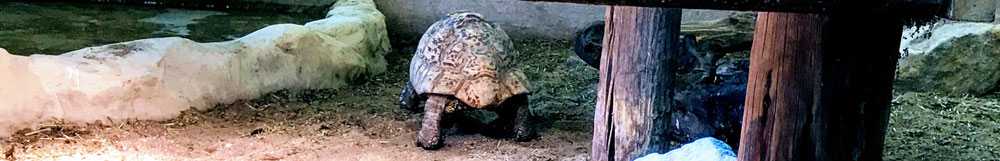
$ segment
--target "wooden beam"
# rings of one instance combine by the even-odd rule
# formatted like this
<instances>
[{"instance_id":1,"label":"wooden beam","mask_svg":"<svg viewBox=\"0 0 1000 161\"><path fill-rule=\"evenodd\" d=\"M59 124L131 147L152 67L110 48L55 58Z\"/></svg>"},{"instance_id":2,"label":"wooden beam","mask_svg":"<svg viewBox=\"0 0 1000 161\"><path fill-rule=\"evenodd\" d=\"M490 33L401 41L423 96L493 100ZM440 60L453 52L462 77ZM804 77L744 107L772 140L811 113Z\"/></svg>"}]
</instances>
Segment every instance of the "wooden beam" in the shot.
<instances>
[{"instance_id":1,"label":"wooden beam","mask_svg":"<svg viewBox=\"0 0 1000 161\"><path fill-rule=\"evenodd\" d=\"M779 161L798 160L837 161L842 160L881 160L883 140L888 118L895 67L899 54L897 50L903 24L899 20L839 15L828 16L816 14L761 12L758 16L753 45L746 103L739 154L739 161L775 160Z\"/></svg>"},{"instance_id":2,"label":"wooden beam","mask_svg":"<svg viewBox=\"0 0 1000 161\"><path fill-rule=\"evenodd\" d=\"M669 125L669 112L672 108L671 101L672 95L674 68L669 60L675 55L680 25L681 9L617 6L607 7L606 23L603 53L601 63L597 105L595 113L594 134L591 156L593 160L630 160L650 152L665 152L668 146L666 129Z\"/></svg>"},{"instance_id":3,"label":"wooden beam","mask_svg":"<svg viewBox=\"0 0 1000 161\"><path fill-rule=\"evenodd\" d=\"M943 16L947 14L951 0L521 0L524 1L536 1L559 2L604 5L617 5L695 9L739 10L744 11L761 11L784 12L809 13L829 13L852 14L867 14L884 16L905 17L909 18L916 17L924 17Z\"/></svg>"}]
</instances>

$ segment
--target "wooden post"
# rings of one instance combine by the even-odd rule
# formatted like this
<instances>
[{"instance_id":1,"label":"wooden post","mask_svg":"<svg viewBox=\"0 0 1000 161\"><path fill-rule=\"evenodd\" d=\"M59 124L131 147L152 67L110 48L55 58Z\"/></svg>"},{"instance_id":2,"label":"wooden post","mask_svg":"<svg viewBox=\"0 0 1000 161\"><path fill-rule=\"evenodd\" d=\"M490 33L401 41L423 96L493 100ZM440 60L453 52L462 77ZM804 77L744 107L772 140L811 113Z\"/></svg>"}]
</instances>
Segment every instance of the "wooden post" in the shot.
<instances>
[{"instance_id":1,"label":"wooden post","mask_svg":"<svg viewBox=\"0 0 1000 161\"><path fill-rule=\"evenodd\" d=\"M674 69L669 60L675 55L680 25L681 9L619 6L609 6L607 10L603 54L601 62L597 104L595 116L593 145L591 155L593 160L630 160L650 152L663 152L667 150L667 133L663 130L668 128L671 95Z\"/></svg>"},{"instance_id":2,"label":"wooden post","mask_svg":"<svg viewBox=\"0 0 1000 161\"><path fill-rule=\"evenodd\" d=\"M816 14L761 12L758 16L751 56L750 77L746 99L741 140L738 154L740 161L778 160L776 161L803 160L835 161L844 160L881 160L883 140L888 119L892 85L902 27L900 20L867 17L829 16Z\"/></svg>"}]
</instances>

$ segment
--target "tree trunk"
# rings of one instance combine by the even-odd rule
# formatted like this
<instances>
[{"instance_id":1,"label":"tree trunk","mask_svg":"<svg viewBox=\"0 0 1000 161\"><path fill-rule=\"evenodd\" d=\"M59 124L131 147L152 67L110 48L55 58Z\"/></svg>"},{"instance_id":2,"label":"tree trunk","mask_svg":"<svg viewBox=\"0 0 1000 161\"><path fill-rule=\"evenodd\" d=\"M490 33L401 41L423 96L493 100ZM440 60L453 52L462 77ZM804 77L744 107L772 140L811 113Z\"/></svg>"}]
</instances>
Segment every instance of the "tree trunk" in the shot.
<instances>
[{"instance_id":1,"label":"tree trunk","mask_svg":"<svg viewBox=\"0 0 1000 161\"><path fill-rule=\"evenodd\" d=\"M667 132L663 130L668 128L671 97L674 68L670 59L675 55L680 25L681 9L616 6L607 7L607 17L603 53L600 70L600 85L598 89L598 98L595 116L592 160L630 160L650 152L663 152L667 150Z\"/></svg>"},{"instance_id":2,"label":"tree trunk","mask_svg":"<svg viewBox=\"0 0 1000 161\"><path fill-rule=\"evenodd\" d=\"M739 161L775 160L781 161L792 160L881 160L883 140L887 123L896 61L899 56L898 49L902 26L899 20L867 17L831 16L814 14L762 12L758 15L751 57L751 63L739 155Z\"/></svg>"}]
</instances>

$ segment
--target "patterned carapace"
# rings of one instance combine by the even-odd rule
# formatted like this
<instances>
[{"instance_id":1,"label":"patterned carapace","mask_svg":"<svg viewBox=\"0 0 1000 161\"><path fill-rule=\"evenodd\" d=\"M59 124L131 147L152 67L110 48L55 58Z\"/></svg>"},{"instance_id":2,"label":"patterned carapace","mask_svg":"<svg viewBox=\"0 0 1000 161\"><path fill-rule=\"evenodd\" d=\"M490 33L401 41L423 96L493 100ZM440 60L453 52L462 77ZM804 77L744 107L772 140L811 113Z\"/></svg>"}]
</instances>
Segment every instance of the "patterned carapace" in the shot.
<instances>
[{"instance_id":1,"label":"patterned carapace","mask_svg":"<svg viewBox=\"0 0 1000 161\"><path fill-rule=\"evenodd\" d=\"M512 96L529 93L528 88L528 81L523 73L513 68L512 57L518 54L509 38L499 25L484 20L482 15L475 13L463 11L458 11L450 14L442 20L433 24L420 40L417 50L411 62L409 76L411 84L418 94L436 94L452 96L473 108L480 108L496 106Z\"/></svg>"}]
</instances>

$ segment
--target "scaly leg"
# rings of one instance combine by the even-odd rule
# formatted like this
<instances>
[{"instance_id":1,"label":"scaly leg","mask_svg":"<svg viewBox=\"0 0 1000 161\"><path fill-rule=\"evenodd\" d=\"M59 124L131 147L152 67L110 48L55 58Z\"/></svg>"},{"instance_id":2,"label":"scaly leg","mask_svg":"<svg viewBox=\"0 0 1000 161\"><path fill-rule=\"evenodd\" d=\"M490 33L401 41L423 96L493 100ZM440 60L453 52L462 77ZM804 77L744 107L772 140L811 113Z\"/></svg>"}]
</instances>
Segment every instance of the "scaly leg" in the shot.
<instances>
[{"instance_id":1,"label":"scaly leg","mask_svg":"<svg viewBox=\"0 0 1000 161\"><path fill-rule=\"evenodd\" d=\"M534 136L534 129L531 125L530 120L530 113L526 96L524 95L510 97L502 106L495 110L499 116L499 117L488 125L488 129L484 130L484 135L488 135L508 137L512 134L515 141L530 141Z\"/></svg>"},{"instance_id":2,"label":"scaly leg","mask_svg":"<svg viewBox=\"0 0 1000 161\"><path fill-rule=\"evenodd\" d=\"M444 96L429 94L428 99L425 105L422 127L418 134L416 145L427 150L433 150L438 149L444 146L444 136L442 132L441 123L442 116L444 113L444 109L448 98Z\"/></svg>"},{"instance_id":3,"label":"scaly leg","mask_svg":"<svg viewBox=\"0 0 1000 161\"><path fill-rule=\"evenodd\" d=\"M523 95L514 97L516 102L509 102L512 103L509 107L513 110L515 114L513 123L514 140L523 142L532 140L535 135L534 133L534 129L531 125L530 120L530 115L531 115L526 96Z\"/></svg>"}]
</instances>

